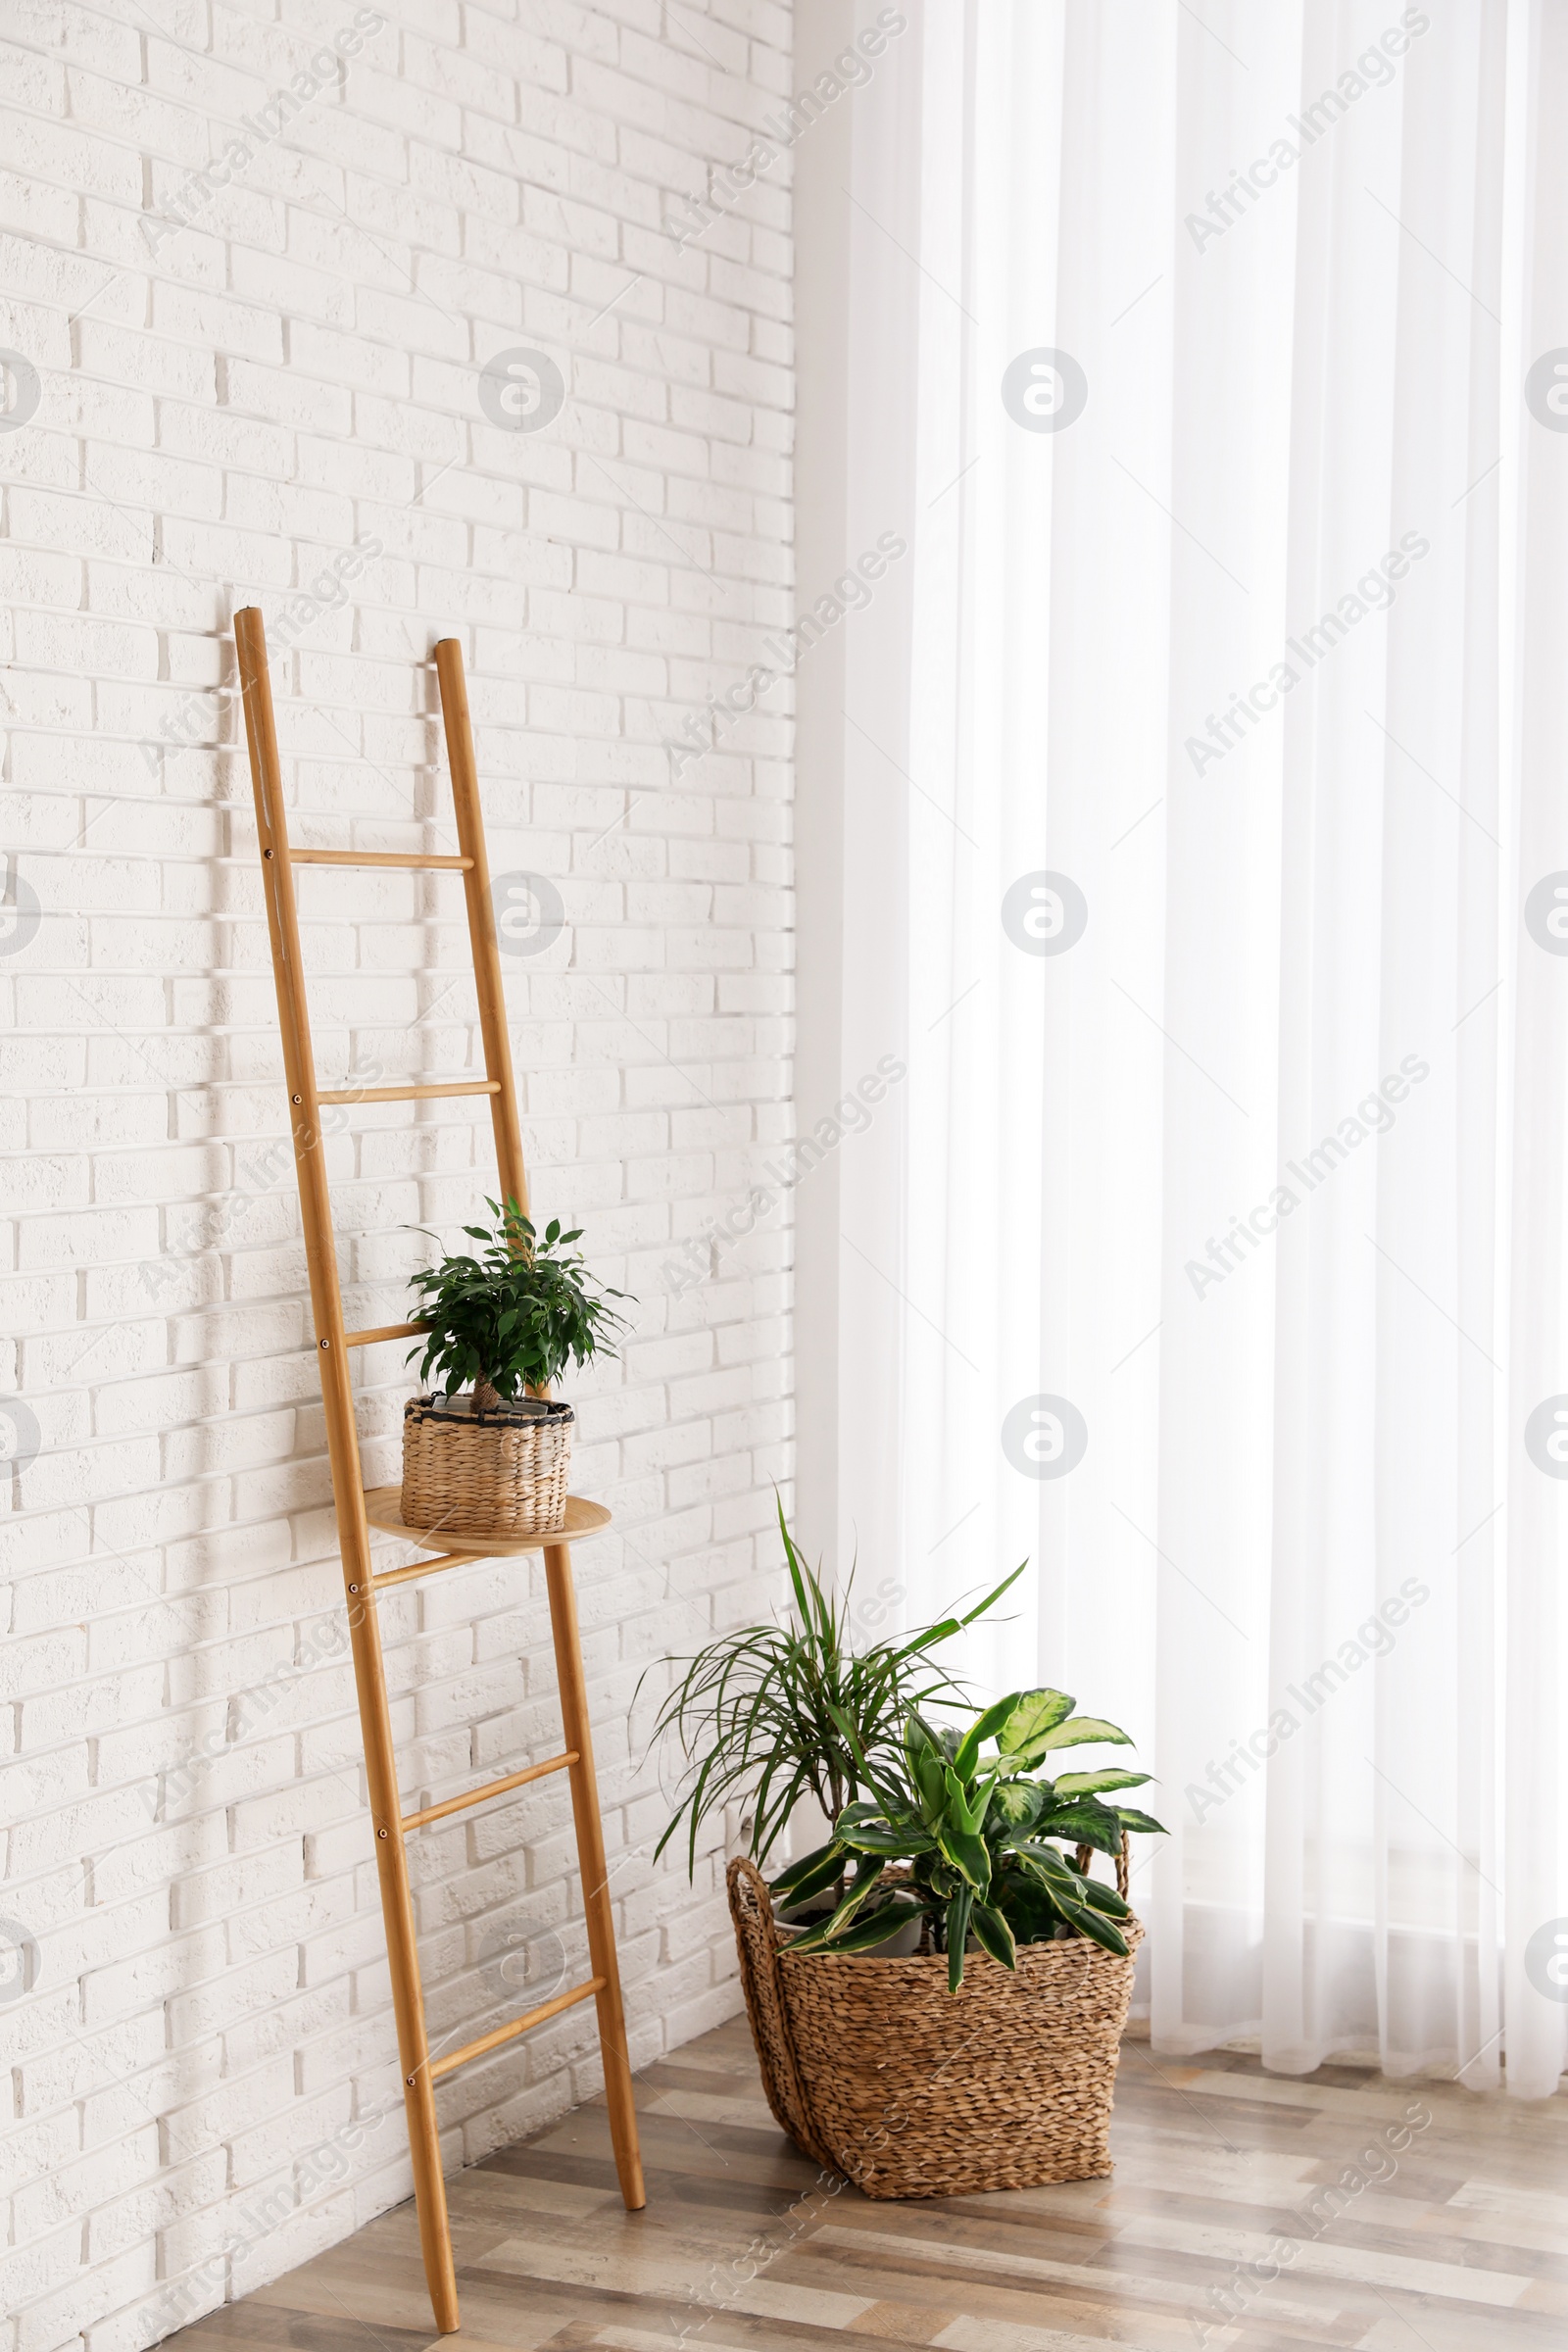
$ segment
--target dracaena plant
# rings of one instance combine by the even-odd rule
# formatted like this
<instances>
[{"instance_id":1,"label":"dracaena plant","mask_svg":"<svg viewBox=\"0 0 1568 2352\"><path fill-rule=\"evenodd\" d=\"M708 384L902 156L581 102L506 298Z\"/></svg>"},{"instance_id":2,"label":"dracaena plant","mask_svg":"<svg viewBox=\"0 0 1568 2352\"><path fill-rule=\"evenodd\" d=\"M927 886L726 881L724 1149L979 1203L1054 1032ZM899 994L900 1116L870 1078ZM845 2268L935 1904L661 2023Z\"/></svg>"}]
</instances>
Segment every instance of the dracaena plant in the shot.
<instances>
[{"instance_id":1,"label":"dracaena plant","mask_svg":"<svg viewBox=\"0 0 1568 2352\"><path fill-rule=\"evenodd\" d=\"M579 1366L595 1355L614 1355L611 1334L624 1323L608 1302L624 1295L595 1283L574 1246L582 1229L564 1230L553 1219L540 1236L514 1200L504 1205L486 1200L494 1221L490 1227L466 1226L464 1233L481 1245L481 1254L451 1253L410 1280L420 1296L420 1318L426 1327L419 1377L435 1377L448 1395L471 1383L477 1407L491 1411L498 1401L547 1388L572 1360Z\"/></svg>"},{"instance_id":2,"label":"dracaena plant","mask_svg":"<svg viewBox=\"0 0 1568 2352\"><path fill-rule=\"evenodd\" d=\"M906 1714L912 1707L962 1704L956 1685L930 1657L933 1649L991 1608L1022 1572L1021 1566L964 1615L951 1615L898 1640L856 1648L852 1632L854 1572L841 1596L827 1591L797 1548L779 1505L778 1524L795 1605L783 1622L739 1629L679 1663L687 1669L662 1706L653 1737L674 1733L690 1771L686 1790L656 1850L656 1857L685 1824L689 1870L694 1871L699 1832L708 1818L738 1797L748 1800L752 1814L751 1850L758 1863L764 1862L797 1804L808 1793L831 1822L867 1788L867 1759L896 1754Z\"/></svg>"},{"instance_id":3,"label":"dracaena plant","mask_svg":"<svg viewBox=\"0 0 1568 2352\"><path fill-rule=\"evenodd\" d=\"M868 1792L838 1812L833 1838L775 1879L770 1891L795 1906L834 1886L845 1889L829 1917L804 1931L791 1949L844 1954L872 1951L910 1920L927 1921L933 1946L948 1955L950 1990L961 1987L967 1937L1006 1968L1016 1967L1016 1944L1080 1935L1120 1955L1129 1949L1117 1922L1130 1915L1119 1893L1077 1868L1057 1841L1118 1855L1127 1833L1162 1833L1160 1824L1139 1809L1105 1801L1110 1794L1148 1783L1149 1774L1115 1767L1048 1777L1045 1768L1055 1751L1078 1744L1130 1744L1127 1734L1101 1718L1075 1715L1071 1696L1045 1689L1013 1693L981 1713L964 1733L934 1729L916 1705L905 1710L900 1747L892 1756L861 1753L848 1723L842 1728ZM887 1875L896 1862L907 1868L895 1879Z\"/></svg>"}]
</instances>

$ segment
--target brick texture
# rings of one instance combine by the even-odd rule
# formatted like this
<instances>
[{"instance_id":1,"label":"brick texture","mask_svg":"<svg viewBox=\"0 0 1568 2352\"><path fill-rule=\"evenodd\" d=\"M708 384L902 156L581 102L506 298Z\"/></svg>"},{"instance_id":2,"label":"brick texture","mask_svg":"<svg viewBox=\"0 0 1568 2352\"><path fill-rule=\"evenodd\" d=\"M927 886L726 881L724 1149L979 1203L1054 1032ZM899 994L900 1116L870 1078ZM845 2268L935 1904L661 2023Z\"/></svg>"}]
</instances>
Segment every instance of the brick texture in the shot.
<instances>
[{"instance_id":1,"label":"brick texture","mask_svg":"<svg viewBox=\"0 0 1568 2352\"><path fill-rule=\"evenodd\" d=\"M728 698L792 613L789 158L673 235L664 224L745 152L790 84L790 14L768 0L383 0L11 1L0 15L0 974L5 1239L0 1270L0 2116L9 2230L0 2256L0 2352L138 2348L342 2236L411 2186L232 652L236 607L265 610L295 840L318 847L455 849L430 647L464 639L495 872L545 878L509 899L508 1004L538 1209L584 1224L595 1267L636 1298L623 1357L581 1380L576 1487L612 1503L617 1526L580 1558L579 1589L623 1967L638 2064L737 2007L715 1839L697 1874L651 1852L665 1816L642 1667L762 1609L776 1589L772 1488L789 1474L788 1200L723 1250L703 1240L789 1137L791 690L782 674L741 713ZM560 1736L539 1564L488 1562L387 1596L381 1617L406 1800L426 1802L554 1747ZM480 1051L456 878L301 871L318 1071L326 1086L474 1072ZM584 1960L565 1791L551 1784L412 1841L431 2034L463 2039ZM487 1115L464 1101L345 1109L328 1148L350 1323L400 1320L428 1227L451 1242L494 1183ZM445 2154L457 2166L550 2119L597 2084L592 2013L580 2009L443 2088ZM369 1481L395 1477L403 1348L362 1361L359 1413ZM559 368L564 405L534 430L526 376L486 389L481 370L521 348Z\"/></svg>"}]
</instances>

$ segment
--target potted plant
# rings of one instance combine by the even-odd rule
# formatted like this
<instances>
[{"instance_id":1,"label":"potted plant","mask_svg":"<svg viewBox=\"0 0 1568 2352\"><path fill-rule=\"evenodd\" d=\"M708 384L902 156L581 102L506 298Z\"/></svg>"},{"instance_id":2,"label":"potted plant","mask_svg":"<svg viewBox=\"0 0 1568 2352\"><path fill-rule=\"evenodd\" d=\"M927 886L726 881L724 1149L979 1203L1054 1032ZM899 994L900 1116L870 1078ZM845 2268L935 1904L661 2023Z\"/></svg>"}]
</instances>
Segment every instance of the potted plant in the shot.
<instances>
[{"instance_id":1,"label":"potted plant","mask_svg":"<svg viewBox=\"0 0 1568 2352\"><path fill-rule=\"evenodd\" d=\"M419 1377L439 1384L405 1406L401 1513L406 1526L454 1534L535 1535L562 1525L574 1422L571 1407L545 1395L566 1365L615 1353L610 1335L622 1321L608 1302L624 1295L594 1284L574 1247L582 1235L552 1220L540 1236L514 1200L486 1202L494 1223L463 1229L481 1247L480 1254L451 1253L413 1277L424 1332Z\"/></svg>"},{"instance_id":2,"label":"potted plant","mask_svg":"<svg viewBox=\"0 0 1568 2352\"><path fill-rule=\"evenodd\" d=\"M1127 1734L1052 1689L1013 1692L961 1729L936 1728L931 1713L962 1706L962 1692L930 1653L1007 1592L1021 1567L971 1609L894 1641L855 1646L853 1584L836 1599L804 1562L779 1512L795 1607L786 1622L738 1630L687 1660L656 1726L678 1737L691 1776L658 1851L685 1825L690 1869L703 1823L737 1798L749 1803L749 1853L731 1860L727 1876L747 2004L766 2093L776 2119L806 2152L876 2196L918 2196L1101 2176L1109 2170L1107 2120L1141 1927L1127 1904L1127 1840L1161 1825L1119 1799L1150 1777L1116 1763L1075 1773L1052 1770L1064 1748L1130 1744ZM832 1824L832 1837L765 1882L760 1871L808 1794ZM1115 1862L1115 1887L1090 1874L1097 1851Z\"/></svg>"},{"instance_id":3,"label":"potted plant","mask_svg":"<svg viewBox=\"0 0 1568 2352\"><path fill-rule=\"evenodd\" d=\"M930 2196L1101 2176L1109 2171L1108 2117L1141 1928L1126 1902L1128 1835L1162 1831L1143 1811L1106 1800L1150 1778L1119 1767L1051 1776L1047 1767L1062 1747L1129 1741L1117 1726L1076 1712L1068 1694L1044 1689L1009 1694L959 1732L935 1729L916 1706L906 1707L898 1750L857 1757L866 1793L841 1809L830 1840L784 1871L770 1892L796 1899L831 1885L839 1894L830 1917L794 1932L775 1923L766 1886L745 1857L730 1863L729 1888L747 2002L767 2096L777 2119L805 2150L876 2197ZM922 1948L912 1957L887 1957L889 1935L919 1921ZM1095 1850L1115 1858L1116 1889L1089 1876Z\"/></svg>"}]
</instances>

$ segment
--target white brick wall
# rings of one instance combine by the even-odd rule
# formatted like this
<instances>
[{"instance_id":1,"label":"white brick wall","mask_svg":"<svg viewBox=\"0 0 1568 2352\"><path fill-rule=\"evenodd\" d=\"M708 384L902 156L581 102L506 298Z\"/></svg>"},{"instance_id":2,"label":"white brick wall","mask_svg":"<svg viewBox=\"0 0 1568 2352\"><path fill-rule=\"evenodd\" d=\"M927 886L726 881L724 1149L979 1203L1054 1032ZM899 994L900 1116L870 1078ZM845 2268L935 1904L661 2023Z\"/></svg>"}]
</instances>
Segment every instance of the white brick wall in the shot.
<instances>
[{"instance_id":1,"label":"white brick wall","mask_svg":"<svg viewBox=\"0 0 1568 2352\"><path fill-rule=\"evenodd\" d=\"M454 847L429 648L455 630L466 642L494 867L552 877L567 923L536 957L508 957L509 1005L538 1207L586 1222L595 1265L640 1299L624 1361L583 1384L576 1486L612 1503L617 1530L582 1555L578 1576L624 1971L639 2063L732 2010L731 1946L711 1856L696 1892L649 1857L665 1811L629 1702L643 1662L755 1611L772 1587L771 1486L788 1472L787 1205L691 1288L670 1278L673 1249L737 1200L789 1129L789 685L781 681L701 759L665 749L790 616L790 260L787 158L684 246L660 224L738 155L789 85L789 10L771 0L382 0L378 14L344 0L4 0L0 27L0 703L5 1201L0 1741L7 1932L22 1949L0 1998L0 2118L9 2200L0 2352L120 2352L267 2279L408 2192L409 2176L241 732L233 690L232 611L255 600L268 615L295 837L321 846ZM496 1562L392 1595L381 1609L406 1795L444 1794L555 1744L554 1681L538 1564ZM319 1073L469 1071L479 1053L457 885L448 877L303 874ZM413 1841L432 2032L459 2033L583 1949L564 1791L551 1785ZM329 1148L351 1323L396 1319L424 1223L452 1235L495 1182L485 1111L444 1102L352 1112ZM580 2010L443 2092L447 2162L457 2166L558 2114L596 2082L592 2014ZM538 433L498 428L479 407L478 368L516 345L544 348L564 373L566 406ZM403 1348L363 1363L361 1421L370 1478L394 1476ZM261 113L341 29L354 49L275 137ZM312 613L293 600L351 550L342 584Z\"/></svg>"}]
</instances>

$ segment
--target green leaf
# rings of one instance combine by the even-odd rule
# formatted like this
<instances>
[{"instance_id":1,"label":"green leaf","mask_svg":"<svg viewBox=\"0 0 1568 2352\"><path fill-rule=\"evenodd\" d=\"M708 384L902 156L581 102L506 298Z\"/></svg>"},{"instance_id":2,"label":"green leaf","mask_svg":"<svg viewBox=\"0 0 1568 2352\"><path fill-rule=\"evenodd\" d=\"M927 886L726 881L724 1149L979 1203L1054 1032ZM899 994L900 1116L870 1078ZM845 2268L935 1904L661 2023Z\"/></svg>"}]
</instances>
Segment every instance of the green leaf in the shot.
<instances>
[{"instance_id":1,"label":"green leaf","mask_svg":"<svg viewBox=\"0 0 1568 2352\"><path fill-rule=\"evenodd\" d=\"M1004 1594L1023 1573L1028 1563L1025 1561L962 1617L949 1617L923 1630L895 1654L900 1664L946 1640L975 1621L988 1610Z\"/></svg>"},{"instance_id":2,"label":"green leaf","mask_svg":"<svg viewBox=\"0 0 1568 2352\"><path fill-rule=\"evenodd\" d=\"M835 1825L837 1834L842 1837L852 1830L863 1825L874 1824L884 1819L883 1810L879 1804L871 1800L853 1800L842 1809Z\"/></svg>"},{"instance_id":3,"label":"green leaf","mask_svg":"<svg viewBox=\"0 0 1568 2352\"><path fill-rule=\"evenodd\" d=\"M973 1890L983 1898L989 1893L991 1875L990 1853L982 1838L964 1833L949 1826L939 1826L936 1831L937 1841L943 1854Z\"/></svg>"},{"instance_id":4,"label":"green leaf","mask_svg":"<svg viewBox=\"0 0 1568 2352\"><path fill-rule=\"evenodd\" d=\"M1132 1916L1131 1907L1117 1891L1102 1882L1087 1877L1084 1882L1084 1901L1101 1913L1111 1918L1120 1919Z\"/></svg>"},{"instance_id":5,"label":"green leaf","mask_svg":"<svg viewBox=\"0 0 1568 2352\"><path fill-rule=\"evenodd\" d=\"M928 1834L916 1824L901 1829L865 1824L847 1831L839 1829L841 1842L856 1853L880 1856L888 1859L912 1858L933 1848L933 1841Z\"/></svg>"},{"instance_id":6,"label":"green leaf","mask_svg":"<svg viewBox=\"0 0 1568 2352\"><path fill-rule=\"evenodd\" d=\"M997 1741L1004 1754L1016 1755L1035 1746L1045 1734L1069 1716L1075 1703L1072 1697L1049 1688L1025 1691L1019 1694L1013 1711Z\"/></svg>"},{"instance_id":7,"label":"green leaf","mask_svg":"<svg viewBox=\"0 0 1568 2352\"><path fill-rule=\"evenodd\" d=\"M795 1937L787 1947L791 1952L819 1952L831 1957L874 1950L910 1922L920 1918L924 1906L906 1899L895 1897L872 1911L864 1913L843 1934L829 1942L820 1929L814 1929L808 1935Z\"/></svg>"},{"instance_id":8,"label":"green leaf","mask_svg":"<svg viewBox=\"0 0 1568 2352\"><path fill-rule=\"evenodd\" d=\"M1055 1896L1055 1901L1064 1918L1082 1935L1119 1956L1126 1956L1128 1949L1125 1939L1112 1922L1085 1904L1075 1902L1065 1896Z\"/></svg>"},{"instance_id":9,"label":"green leaf","mask_svg":"<svg viewBox=\"0 0 1568 2352\"><path fill-rule=\"evenodd\" d=\"M1022 1780L1004 1780L998 1784L993 1795L993 1812L1010 1827L1025 1831L1038 1817L1046 1800L1046 1790L1038 1784Z\"/></svg>"},{"instance_id":10,"label":"green leaf","mask_svg":"<svg viewBox=\"0 0 1568 2352\"><path fill-rule=\"evenodd\" d=\"M966 1785L966 1778L952 1765L945 1770L944 1784L950 1817L959 1832L967 1836L978 1835L989 1805L990 1784L982 1784L981 1790L972 1794Z\"/></svg>"},{"instance_id":11,"label":"green leaf","mask_svg":"<svg viewBox=\"0 0 1568 2352\"><path fill-rule=\"evenodd\" d=\"M825 1942L834 1943L849 1927L871 1891L880 1882L885 1865L881 1859L875 1859L859 1867L857 1878L821 1931Z\"/></svg>"},{"instance_id":12,"label":"green leaf","mask_svg":"<svg viewBox=\"0 0 1568 2352\"><path fill-rule=\"evenodd\" d=\"M843 1875L849 1858L846 1848L835 1838L793 1864L770 1884L769 1892L777 1899L799 1904L832 1885Z\"/></svg>"},{"instance_id":13,"label":"green leaf","mask_svg":"<svg viewBox=\"0 0 1568 2352\"><path fill-rule=\"evenodd\" d=\"M1052 1940L1058 1925L1065 1925L1049 1889L1024 1872L1009 1872L1004 1882L993 1889L993 1907L1001 1911L1012 1930L1016 1943Z\"/></svg>"},{"instance_id":14,"label":"green leaf","mask_svg":"<svg viewBox=\"0 0 1568 2352\"><path fill-rule=\"evenodd\" d=\"M937 1759L944 1770L951 1759L943 1733L927 1721L916 1703L906 1708L904 1728L904 1741L906 1752L928 1752Z\"/></svg>"},{"instance_id":15,"label":"green leaf","mask_svg":"<svg viewBox=\"0 0 1568 2352\"><path fill-rule=\"evenodd\" d=\"M970 1927L975 1938L989 1955L1010 1971L1016 1969L1016 1947L1012 1930L1002 1913L986 1903L976 1901L971 1909Z\"/></svg>"},{"instance_id":16,"label":"green leaf","mask_svg":"<svg viewBox=\"0 0 1568 2352\"><path fill-rule=\"evenodd\" d=\"M1018 1864L1043 1885L1053 1889L1060 1889L1081 1898L1085 1880L1053 1846L1021 1842L1013 1851Z\"/></svg>"},{"instance_id":17,"label":"green leaf","mask_svg":"<svg viewBox=\"0 0 1568 2352\"><path fill-rule=\"evenodd\" d=\"M1073 1744L1094 1743L1110 1743L1133 1744L1129 1735L1104 1719L1075 1716L1050 1730L1038 1744L1042 1752Z\"/></svg>"},{"instance_id":18,"label":"green leaf","mask_svg":"<svg viewBox=\"0 0 1568 2352\"><path fill-rule=\"evenodd\" d=\"M906 1725L906 1752L924 1817L930 1823L941 1817L945 1794L946 1759L936 1740L915 1712L911 1709Z\"/></svg>"},{"instance_id":19,"label":"green leaf","mask_svg":"<svg viewBox=\"0 0 1568 2352\"><path fill-rule=\"evenodd\" d=\"M1123 1827L1116 1812L1093 1798L1081 1798L1049 1809L1035 1825L1035 1836L1066 1838L1077 1844L1087 1844L1113 1856L1120 1854Z\"/></svg>"},{"instance_id":20,"label":"green leaf","mask_svg":"<svg viewBox=\"0 0 1568 2352\"><path fill-rule=\"evenodd\" d=\"M1054 1785L1056 1791L1063 1796L1092 1794L1145 1785L1152 1778L1147 1773L1121 1769L1109 1768L1096 1772L1060 1775Z\"/></svg>"},{"instance_id":21,"label":"green leaf","mask_svg":"<svg viewBox=\"0 0 1568 2352\"><path fill-rule=\"evenodd\" d=\"M1163 1826L1147 1813L1134 1808L1116 1806L1115 1811L1124 1829L1132 1833L1169 1835Z\"/></svg>"},{"instance_id":22,"label":"green leaf","mask_svg":"<svg viewBox=\"0 0 1568 2352\"><path fill-rule=\"evenodd\" d=\"M959 1887L949 1902L946 1918L946 1935L948 1950L950 1994L956 1994L962 1985L964 1951L973 1903L973 1891L967 1885Z\"/></svg>"},{"instance_id":23,"label":"green leaf","mask_svg":"<svg viewBox=\"0 0 1568 2352\"><path fill-rule=\"evenodd\" d=\"M982 1746L987 1740L999 1736L1023 1701L1022 1693L1013 1693L982 1712L959 1743L953 1760L953 1768L960 1780L968 1780L974 1773Z\"/></svg>"},{"instance_id":24,"label":"green leaf","mask_svg":"<svg viewBox=\"0 0 1568 2352\"><path fill-rule=\"evenodd\" d=\"M993 1606L996 1601L1004 1594L1023 1573L1028 1564L1026 1559L995 1588L988 1595L957 1620L959 1629L969 1626Z\"/></svg>"},{"instance_id":25,"label":"green leaf","mask_svg":"<svg viewBox=\"0 0 1568 2352\"><path fill-rule=\"evenodd\" d=\"M803 1622L820 1637L823 1625L822 1595L798 1552L785 1521L781 1498L776 1496L777 1517L789 1574L797 1607Z\"/></svg>"},{"instance_id":26,"label":"green leaf","mask_svg":"<svg viewBox=\"0 0 1568 2352\"><path fill-rule=\"evenodd\" d=\"M834 1698L826 1698L825 1705L827 1714L845 1741L867 1784L874 1786L873 1771L865 1753L857 1723L845 1707Z\"/></svg>"}]
</instances>

